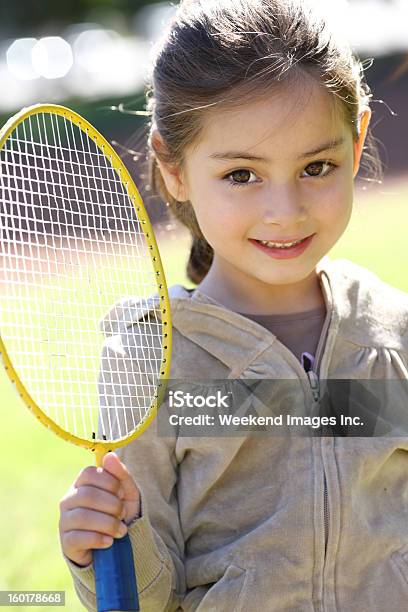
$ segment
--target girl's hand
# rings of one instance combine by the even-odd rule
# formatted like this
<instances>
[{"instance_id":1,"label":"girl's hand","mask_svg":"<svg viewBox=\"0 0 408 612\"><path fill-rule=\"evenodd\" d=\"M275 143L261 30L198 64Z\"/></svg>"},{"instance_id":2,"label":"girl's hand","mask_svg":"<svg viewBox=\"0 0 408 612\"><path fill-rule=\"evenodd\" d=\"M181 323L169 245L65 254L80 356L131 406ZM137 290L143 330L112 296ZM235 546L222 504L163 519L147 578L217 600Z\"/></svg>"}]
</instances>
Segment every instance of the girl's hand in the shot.
<instances>
[{"instance_id":1,"label":"girl's hand","mask_svg":"<svg viewBox=\"0 0 408 612\"><path fill-rule=\"evenodd\" d=\"M117 456L111 452L104 456L102 468L88 467L81 471L72 487L60 502L60 519L59 526L61 546L65 555L77 565L86 566L92 562L92 549L99 548L107 548L113 544L113 538L123 537L127 531L125 523L129 523L140 514L140 492L127 469Z\"/></svg>"}]
</instances>

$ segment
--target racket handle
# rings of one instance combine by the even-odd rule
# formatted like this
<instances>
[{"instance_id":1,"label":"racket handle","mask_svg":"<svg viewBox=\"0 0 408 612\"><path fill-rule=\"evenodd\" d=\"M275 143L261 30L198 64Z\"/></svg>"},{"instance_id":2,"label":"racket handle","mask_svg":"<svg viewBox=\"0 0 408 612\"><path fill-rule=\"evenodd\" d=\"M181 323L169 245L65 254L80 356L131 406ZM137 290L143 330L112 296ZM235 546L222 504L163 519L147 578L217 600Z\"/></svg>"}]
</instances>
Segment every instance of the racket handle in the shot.
<instances>
[{"instance_id":1,"label":"racket handle","mask_svg":"<svg viewBox=\"0 0 408 612\"><path fill-rule=\"evenodd\" d=\"M114 539L112 546L106 549L94 549L93 553L97 606L98 612L124 611L139 611L139 605L135 570L134 566L133 555L130 539L128 533L122 538L118 539Z\"/></svg>"}]
</instances>

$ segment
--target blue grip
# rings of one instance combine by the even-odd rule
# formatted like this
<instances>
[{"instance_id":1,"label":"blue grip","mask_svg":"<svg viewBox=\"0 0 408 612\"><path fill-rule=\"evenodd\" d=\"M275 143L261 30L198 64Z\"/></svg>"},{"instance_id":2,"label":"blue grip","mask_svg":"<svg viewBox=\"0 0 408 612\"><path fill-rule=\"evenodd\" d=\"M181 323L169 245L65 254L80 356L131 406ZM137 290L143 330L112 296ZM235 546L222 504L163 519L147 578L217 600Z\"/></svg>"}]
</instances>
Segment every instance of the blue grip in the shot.
<instances>
[{"instance_id":1,"label":"blue grip","mask_svg":"<svg viewBox=\"0 0 408 612\"><path fill-rule=\"evenodd\" d=\"M93 549L93 560L95 576L97 607L98 612L126 611L128 612L139 611L139 605L133 555L130 539L128 533L122 538L118 539L114 539L112 546L106 549Z\"/></svg>"}]
</instances>

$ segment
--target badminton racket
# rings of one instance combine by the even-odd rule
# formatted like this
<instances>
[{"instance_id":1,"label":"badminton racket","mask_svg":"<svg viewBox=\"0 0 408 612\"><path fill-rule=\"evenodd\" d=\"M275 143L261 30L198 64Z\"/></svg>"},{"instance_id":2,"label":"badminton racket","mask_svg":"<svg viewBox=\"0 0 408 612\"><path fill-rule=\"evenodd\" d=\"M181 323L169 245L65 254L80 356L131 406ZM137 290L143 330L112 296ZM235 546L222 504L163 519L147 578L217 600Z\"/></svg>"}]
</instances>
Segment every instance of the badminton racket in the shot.
<instances>
[{"instance_id":1,"label":"badminton racket","mask_svg":"<svg viewBox=\"0 0 408 612\"><path fill-rule=\"evenodd\" d=\"M62 438L94 452L97 466L101 466L103 456L137 438L153 421L162 398L170 369L171 335L170 307L165 277L154 233L140 195L127 169L111 145L87 120L65 107L47 104L25 108L10 119L0 131L0 352L7 373L25 404L42 423ZM136 578L130 541L127 535L116 540L110 548L93 550L97 605L99 612L114 610L139 610ZM116 352L107 350L105 358L101 360L104 345L117 342L119 338L138 338L135 352L121 355L121 361L127 360L126 376L132 378L120 384L101 385L101 380L120 380L123 375ZM101 319L106 336L101 331Z\"/></svg>"}]
</instances>

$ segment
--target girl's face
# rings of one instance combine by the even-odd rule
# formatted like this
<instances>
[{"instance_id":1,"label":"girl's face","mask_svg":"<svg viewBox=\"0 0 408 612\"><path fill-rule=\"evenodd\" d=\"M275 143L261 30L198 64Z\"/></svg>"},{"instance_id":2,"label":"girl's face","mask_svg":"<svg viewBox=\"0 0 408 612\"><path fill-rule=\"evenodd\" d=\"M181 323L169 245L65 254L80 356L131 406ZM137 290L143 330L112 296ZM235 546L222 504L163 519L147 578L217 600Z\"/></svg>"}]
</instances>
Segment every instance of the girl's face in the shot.
<instances>
[{"instance_id":1,"label":"girl's face","mask_svg":"<svg viewBox=\"0 0 408 612\"><path fill-rule=\"evenodd\" d=\"M346 229L352 212L353 184L361 152L353 141L351 131L342 118L334 114L330 94L316 83L307 93L301 88L284 88L267 99L255 101L241 109L215 113L207 118L200 141L186 152L183 177L174 194L180 200L191 200L202 232L214 250L214 262L205 284L215 282L230 287L233 293L260 291L259 296L268 294L268 289L288 290L290 286L305 287L316 279L314 269L321 258L328 253ZM261 244L260 240L275 243L300 240L311 236L304 246L285 250ZM172 178L165 182L171 188Z\"/></svg>"}]
</instances>

